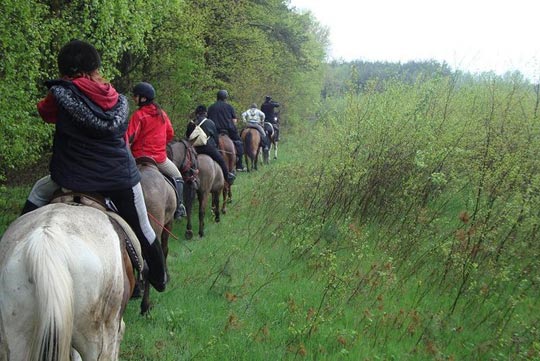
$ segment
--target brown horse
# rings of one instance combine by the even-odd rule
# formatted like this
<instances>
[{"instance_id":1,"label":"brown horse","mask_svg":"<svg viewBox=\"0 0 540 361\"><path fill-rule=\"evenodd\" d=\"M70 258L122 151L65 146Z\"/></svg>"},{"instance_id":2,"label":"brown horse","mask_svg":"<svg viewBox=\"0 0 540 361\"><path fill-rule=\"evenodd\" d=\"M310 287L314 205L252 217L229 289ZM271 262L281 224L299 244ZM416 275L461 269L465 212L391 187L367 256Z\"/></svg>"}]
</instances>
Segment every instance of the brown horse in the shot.
<instances>
[{"instance_id":1,"label":"brown horse","mask_svg":"<svg viewBox=\"0 0 540 361\"><path fill-rule=\"evenodd\" d=\"M193 201L195 197L196 191L199 186L198 169L198 164L197 155L192 145L187 140L183 139L182 140L170 142L167 146L167 153L168 157L177 167L180 171L184 180L183 199L187 214L186 221L187 222L185 235L186 239L190 239L193 237L192 224L192 213Z\"/></svg>"},{"instance_id":2,"label":"brown horse","mask_svg":"<svg viewBox=\"0 0 540 361\"><path fill-rule=\"evenodd\" d=\"M149 158L137 158L138 168L142 178L140 182L142 189L149 219L152 228L156 234L156 238L160 240L165 259L166 261L168 254L168 243L169 235L172 234L172 228L174 220L174 214L176 207L176 193L172 185L159 170L153 159ZM149 281L145 278L143 298L141 305L141 314L146 314L150 308L149 295L150 286Z\"/></svg>"},{"instance_id":3,"label":"brown horse","mask_svg":"<svg viewBox=\"0 0 540 361\"><path fill-rule=\"evenodd\" d=\"M214 213L214 218L215 222L220 222L220 215L219 200L224 188L224 180L223 173L217 162L207 155L203 154L198 154L199 174L199 179L200 183L197 192L199 203L199 235L202 239L204 235L204 223L206 208L208 202L208 198L211 194L212 205L212 209Z\"/></svg>"},{"instance_id":4,"label":"brown horse","mask_svg":"<svg viewBox=\"0 0 540 361\"><path fill-rule=\"evenodd\" d=\"M242 130L241 137L243 141L244 149L244 155L247 169L248 173L251 169L257 170L257 166L261 145L261 139L260 134L257 129L248 127ZM268 152L265 154L268 155Z\"/></svg>"},{"instance_id":5,"label":"brown horse","mask_svg":"<svg viewBox=\"0 0 540 361\"><path fill-rule=\"evenodd\" d=\"M228 168L229 172L234 172L235 167L236 163L236 152L235 145L227 134L220 134L218 148L223 157ZM221 213L226 214L226 204L232 202L232 194L231 185L227 182L225 182L223 190L223 201Z\"/></svg>"}]
</instances>

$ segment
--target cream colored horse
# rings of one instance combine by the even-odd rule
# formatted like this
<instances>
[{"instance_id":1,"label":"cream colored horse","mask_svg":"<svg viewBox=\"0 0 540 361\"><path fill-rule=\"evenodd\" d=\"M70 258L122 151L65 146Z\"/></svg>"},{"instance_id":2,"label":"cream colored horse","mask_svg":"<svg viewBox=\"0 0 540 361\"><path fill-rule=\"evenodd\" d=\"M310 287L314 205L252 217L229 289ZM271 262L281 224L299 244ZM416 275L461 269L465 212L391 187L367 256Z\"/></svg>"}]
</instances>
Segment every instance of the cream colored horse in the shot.
<instances>
[{"instance_id":1,"label":"cream colored horse","mask_svg":"<svg viewBox=\"0 0 540 361\"><path fill-rule=\"evenodd\" d=\"M8 228L0 241L0 337L0 361L57 361L82 360L86 361L103 360L117 360L124 329L122 314L130 295L128 275L122 260L122 252L120 240L106 214L89 206L75 206L63 204L50 204L16 219Z\"/></svg>"}]
</instances>

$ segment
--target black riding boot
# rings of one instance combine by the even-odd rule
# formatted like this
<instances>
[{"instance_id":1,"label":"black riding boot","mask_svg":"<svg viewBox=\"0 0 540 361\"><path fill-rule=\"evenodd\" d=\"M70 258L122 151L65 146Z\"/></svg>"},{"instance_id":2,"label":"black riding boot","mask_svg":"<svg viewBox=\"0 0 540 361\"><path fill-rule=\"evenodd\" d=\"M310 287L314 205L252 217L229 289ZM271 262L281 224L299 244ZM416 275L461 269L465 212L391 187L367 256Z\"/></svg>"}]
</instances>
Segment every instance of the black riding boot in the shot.
<instances>
[{"instance_id":1,"label":"black riding boot","mask_svg":"<svg viewBox=\"0 0 540 361\"><path fill-rule=\"evenodd\" d=\"M157 238L151 245L145 244L141 244L142 251L144 260L145 260L149 268L148 273L148 279L150 283L158 292L162 292L165 290L167 282L167 277L164 257L160 242Z\"/></svg>"},{"instance_id":2,"label":"black riding boot","mask_svg":"<svg viewBox=\"0 0 540 361\"><path fill-rule=\"evenodd\" d=\"M177 199L177 207L174 216L175 219L179 219L182 217L186 217L187 213L185 207L183 203L183 185L184 183L182 178L175 177L177 178L173 178L174 182Z\"/></svg>"},{"instance_id":3,"label":"black riding boot","mask_svg":"<svg viewBox=\"0 0 540 361\"><path fill-rule=\"evenodd\" d=\"M23 215L36 209L39 208L38 206L31 202L32 201L27 200L24 205L22 210L21 215Z\"/></svg>"}]
</instances>

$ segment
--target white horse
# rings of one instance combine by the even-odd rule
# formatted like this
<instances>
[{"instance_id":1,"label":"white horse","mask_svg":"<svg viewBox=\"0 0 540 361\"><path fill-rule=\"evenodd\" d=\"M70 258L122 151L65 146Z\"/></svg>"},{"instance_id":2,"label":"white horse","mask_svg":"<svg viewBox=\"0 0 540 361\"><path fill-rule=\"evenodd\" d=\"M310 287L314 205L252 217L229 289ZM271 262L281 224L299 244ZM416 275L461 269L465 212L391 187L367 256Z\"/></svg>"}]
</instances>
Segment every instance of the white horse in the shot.
<instances>
[{"instance_id":1,"label":"white horse","mask_svg":"<svg viewBox=\"0 0 540 361\"><path fill-rule=\"evenodd\" d=\"M77 206L62 204L50 204L20 217L11 224L0 241L0 361L28 361L117 360L124 329L122 314L132 290L130 274L131 265L123 262L124 255L119 238L106 214L99 210L86 206Z\"/></svg>"}]
</instances>

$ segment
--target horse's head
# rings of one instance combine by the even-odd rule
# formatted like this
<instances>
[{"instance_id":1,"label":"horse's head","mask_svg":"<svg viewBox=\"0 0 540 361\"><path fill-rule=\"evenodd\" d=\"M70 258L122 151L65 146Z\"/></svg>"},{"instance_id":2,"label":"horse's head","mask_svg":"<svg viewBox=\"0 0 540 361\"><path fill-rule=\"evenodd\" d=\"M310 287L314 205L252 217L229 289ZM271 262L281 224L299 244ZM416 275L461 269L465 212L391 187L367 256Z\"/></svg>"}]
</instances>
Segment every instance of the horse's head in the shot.
<instances>
[{"instance_id":1,"label":"horse's head","mask_svg":"<svg viewBox=\"0 0 540 361\"><path fill-rule=\"evenodd\" d=\"M183 139L179 141L172 141L167 144L167 157L174 163L181 173L186 184L197 183L198 171L198 167L197 154L194 148L189 141Z\"/></svg>"}]
</instances>

